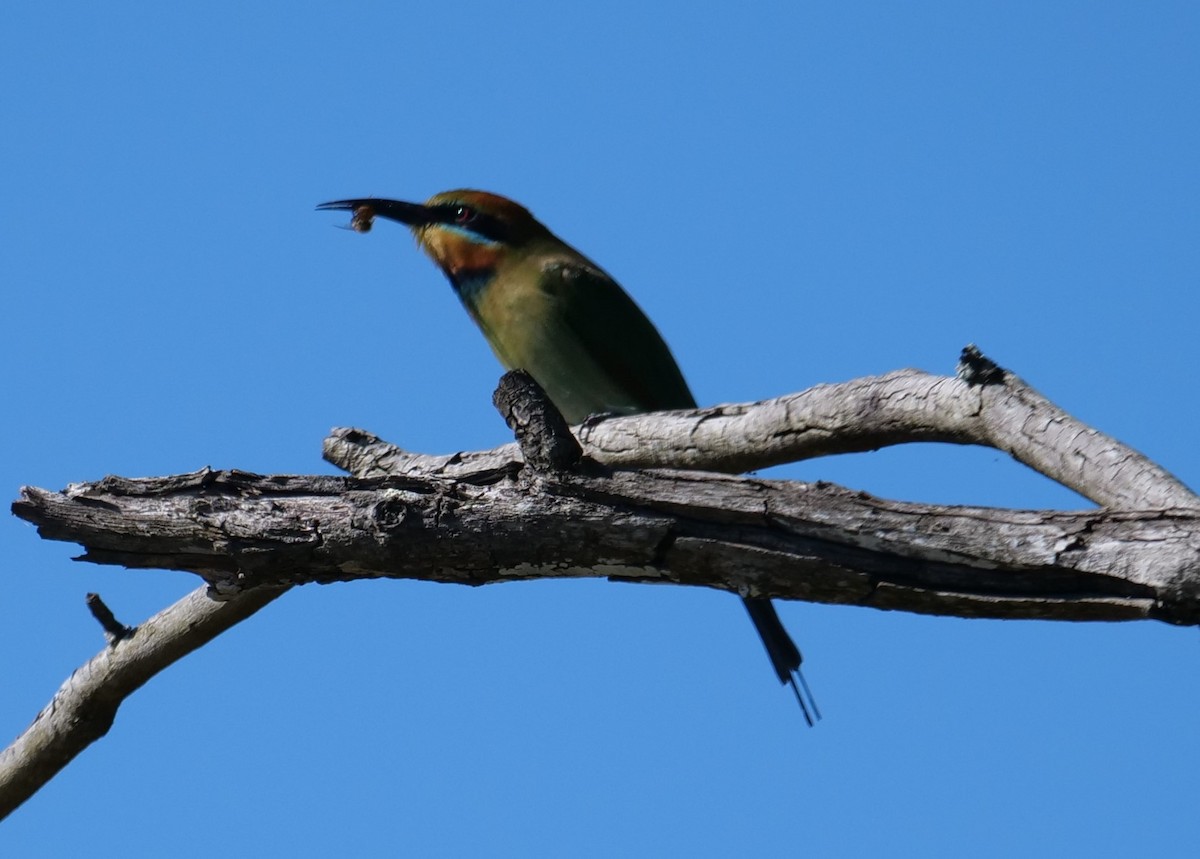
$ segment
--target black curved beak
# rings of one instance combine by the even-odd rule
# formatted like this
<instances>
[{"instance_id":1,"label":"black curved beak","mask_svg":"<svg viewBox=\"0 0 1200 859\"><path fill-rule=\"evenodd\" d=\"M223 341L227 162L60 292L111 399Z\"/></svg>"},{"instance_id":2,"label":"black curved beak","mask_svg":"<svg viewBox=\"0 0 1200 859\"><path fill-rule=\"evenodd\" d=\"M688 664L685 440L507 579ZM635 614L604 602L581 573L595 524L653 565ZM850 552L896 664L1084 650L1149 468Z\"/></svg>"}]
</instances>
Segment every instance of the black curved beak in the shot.
<instances>
[{"instance_id":1,"label":"black curved beak","mask_svg":"<svg viewBox=\"0 0 1200 859\"><path fill-rule=\"evenodd\" d=\"M364 219L368 221L371 217L380 216L410 226L419 226L439 221L439 215L429 207L423 205L381 198L362 198L327 202L318 205L316 209L322 211L351 211L355 213L355 220Z\"/></svg>"}]
</instances>

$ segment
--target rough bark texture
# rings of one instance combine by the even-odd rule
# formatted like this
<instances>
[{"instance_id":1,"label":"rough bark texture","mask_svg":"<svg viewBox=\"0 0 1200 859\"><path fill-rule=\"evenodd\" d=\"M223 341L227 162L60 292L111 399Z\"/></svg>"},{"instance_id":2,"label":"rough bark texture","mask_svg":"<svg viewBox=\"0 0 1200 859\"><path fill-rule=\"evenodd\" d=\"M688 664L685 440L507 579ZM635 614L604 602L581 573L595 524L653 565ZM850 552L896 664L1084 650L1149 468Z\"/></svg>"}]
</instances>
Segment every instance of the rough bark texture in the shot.
<instances>
[{"instance_id":1,"label":"rough bark texture","mask_svg":"<svg viewBox=\"0 0 1200 859\"><path fill-rule=\"evenodd\" d=\"M91 562L194 571L209 584L130 631L92 601L110 645L74 674L32 724L0 757L0 817L11 811L110 726L119 703L155 673L299 583L386 576L475 584L539 577L590 576L711 586L750 596L770 596L950 615L1098 620L1152 619L1200 625L1200 498L1147 458L1070 417L1009 373L968 347L954 379L908 370L811 390L767 402L625 418L593 419L571 434L529 377L509 374L495 399L521 445L441 457L407 453L361 430L335 430L325 444L325 456L352 477L272 476L213 471L139 480L112 477L56 492L26 486L12 509L48 538L82 543ZM838 452L863 451L914 440L994 446L1102 506L1085 512L1025 511L905 504L831 486L727 476L742 471Z\"/></svg>"},{"instance_id":2,"label":"rough bark texture","mask_svg":"<svg viewBox=\"0 0 1200 859\"><path fill-rule=\"evenodd\" d=\"M585 455L616 468L668 467L734 474L831 454L857 452L917 441L983 445L997 449L1102 506L1124 509L1200 508L1200 499L1169 473L1134 450L1076 420L1007 372L1003 381L983 384L911 370L902 371L817 387L799 393L757 403L721 405L703 409L591 420L576 430ZM336 429L325 442L325 459L355 475L364 477L407 473L451 477L499 468L521 458L516 444L485 452L435 456L407 453L359 429Z\"/></svg>"},{"instance_id":3,"label":"rough bark texture","mask_svg":"<svg viewBox=\"0 0 1200 859\"><path fill-rule=\"evenodd\" d=\"M27 488L13 509L45 537L80 542L91 562L190 571L203 576L219 595L239 593L250 587L382 577L413 578L472 585L531 578L592 576L710 586L738 593L964 616L1115 620L1153 618L1188 624L1200 623L1200 511L1020 511L889 502L834 486L665 470L537 476L515 468L471 480L409 477L355 478L257 475L206 470L187 475L132 480L114 477L59 493Z\"/></svg>"}]
</instances>

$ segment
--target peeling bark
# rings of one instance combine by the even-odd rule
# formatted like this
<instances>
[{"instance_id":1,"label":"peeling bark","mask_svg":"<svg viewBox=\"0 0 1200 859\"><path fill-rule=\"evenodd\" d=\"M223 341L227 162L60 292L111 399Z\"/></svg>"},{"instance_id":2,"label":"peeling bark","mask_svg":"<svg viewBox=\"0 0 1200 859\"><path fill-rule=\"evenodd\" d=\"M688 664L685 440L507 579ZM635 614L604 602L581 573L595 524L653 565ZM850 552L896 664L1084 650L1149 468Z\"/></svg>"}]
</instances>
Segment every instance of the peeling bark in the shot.
<instances>
[{"instance_id":1,"label":"peeling bark","mask_svg":"<svg viewBox=\"0 0 1200 859\"><path fill-rule=\"evenodd\" d=\"M325 442L325 458L351 473L351 477L262 476L240 471L210 471L139 480L111 477L56 492L26 486L12 509L47 538L81 543L89 562L192 571L207 584L137 628L123 627L97 599L90 603L110 645L73 675L26 731L0 757L0 818L14 809L110 726L121 701L159 671L300 583L391 577L474 584L533 578L591 576L709 586L739 593L957 616L1089 620L1151 619L1200 626L1200 498L1145 456L1079 422L969 346L954 379L908 370L813 389L766 402L631 417L591 419L572 434L528 377L506 375L495 401L520 442L485 452L432 456L407 453L362 430L335 430ZM731 476L739 472L834 453L863 451L916 440L993 446L1100 505L1100 509L1070 512L939 506L888 501L834 486Z\"/></svg>"},{"instance_id":2,"label":"peeling bark","mask_svg":"<svg viewBox=\"0 0 1200 859\"><path fill-rule=\"evenodd\" d=\"M1088 619L1155 619L1200 624L1200 510L1066 512L957 507L892 502L833 486L668 470L538 476L518 469L489 473L486 480L403 477L355 478L256 475L206 470L167 478L108 478L58 493L26 488L13 511L37 525L42 536L81 543L88 561L129 567L186 570L202 576L219 596L258 587L390 577L474 585L531 578L599 576L706 586L752 595L973 617Z\"/></svg>"}]
</instances>

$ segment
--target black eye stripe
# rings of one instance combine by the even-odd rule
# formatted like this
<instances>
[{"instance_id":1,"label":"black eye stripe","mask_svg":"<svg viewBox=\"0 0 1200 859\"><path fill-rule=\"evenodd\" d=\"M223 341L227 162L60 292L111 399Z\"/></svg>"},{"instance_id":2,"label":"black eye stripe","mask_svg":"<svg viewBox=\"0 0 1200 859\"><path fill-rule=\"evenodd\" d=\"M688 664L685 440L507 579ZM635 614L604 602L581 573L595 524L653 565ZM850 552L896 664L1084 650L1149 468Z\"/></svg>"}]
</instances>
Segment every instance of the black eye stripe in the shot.
<instances>
[{"instance_id":1,"label":"black eye stripe","mask_svg":"<svg viewBox=\"0 0 1200 859\"><path fill-rule=\"evenodd\" d=\"M471 207L461 204L446 204L433 207L438 222L468 230L488 240L496 242L505 242L509 240L509 231L503 222Z\"/></svg>"}]
</instances>

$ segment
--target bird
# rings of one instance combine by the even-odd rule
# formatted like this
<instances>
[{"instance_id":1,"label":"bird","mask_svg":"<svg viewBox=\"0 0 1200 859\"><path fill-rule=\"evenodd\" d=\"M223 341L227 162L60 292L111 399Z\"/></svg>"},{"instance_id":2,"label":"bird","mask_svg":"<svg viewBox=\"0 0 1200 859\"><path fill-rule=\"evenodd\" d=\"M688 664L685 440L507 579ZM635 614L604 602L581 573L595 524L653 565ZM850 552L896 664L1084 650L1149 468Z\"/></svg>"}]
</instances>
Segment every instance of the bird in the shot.
<instances>
[{"instance_id":1,"label":"bird","mask_svg":"<svg viewBox=\"0 0 1200 859\"><path fill-rule=\"evenodd\" d=\"M550 231L523 206L503 196L480 190L455 190L438 193L422 204L375 197L339 200L318 204L318 211L352 211L351 229L368 232L377 216L409 226L418 245L441 270L502 365L509 370L522 369L532 375L570 424L578 424L593 416L694 408L698 405L672 353L657 329L624 289L600 267ZM801 670L802 657L769 599L742 597L780 683L790 686L809 727L822 717Z\"/></svg>"}]
</instances>

